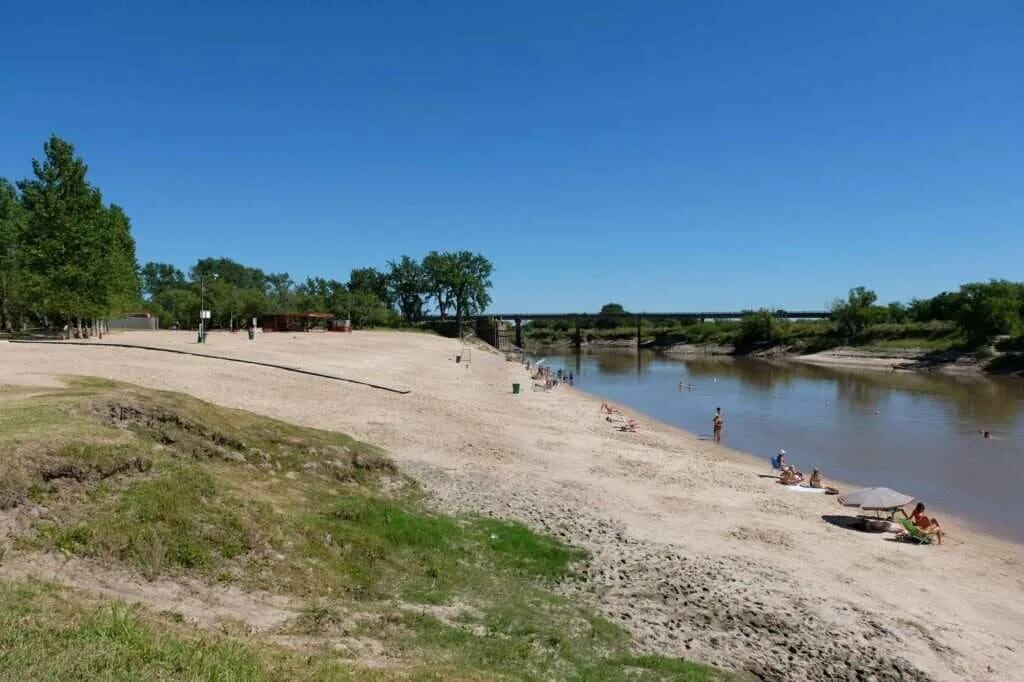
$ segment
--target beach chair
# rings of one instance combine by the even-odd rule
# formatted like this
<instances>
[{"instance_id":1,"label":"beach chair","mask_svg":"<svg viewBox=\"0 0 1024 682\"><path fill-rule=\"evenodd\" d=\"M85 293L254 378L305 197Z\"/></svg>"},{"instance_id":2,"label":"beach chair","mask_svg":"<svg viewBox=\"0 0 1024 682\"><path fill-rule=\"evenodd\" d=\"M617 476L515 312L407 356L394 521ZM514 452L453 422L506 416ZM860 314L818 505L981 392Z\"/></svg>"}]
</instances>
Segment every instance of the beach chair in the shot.
<instances>
[{"instance_id":1,"label":"beach chair","mask_svg":"<svg viewBox=\"0 0 1024 682\"><path fill-rule=\"evenodd\" d=\"M900 519L897 521L907 532L906 539L922 544L932 544L932 537L924 533L914 524L912 520L908 518Z\"/></svg>"}]
</instances>

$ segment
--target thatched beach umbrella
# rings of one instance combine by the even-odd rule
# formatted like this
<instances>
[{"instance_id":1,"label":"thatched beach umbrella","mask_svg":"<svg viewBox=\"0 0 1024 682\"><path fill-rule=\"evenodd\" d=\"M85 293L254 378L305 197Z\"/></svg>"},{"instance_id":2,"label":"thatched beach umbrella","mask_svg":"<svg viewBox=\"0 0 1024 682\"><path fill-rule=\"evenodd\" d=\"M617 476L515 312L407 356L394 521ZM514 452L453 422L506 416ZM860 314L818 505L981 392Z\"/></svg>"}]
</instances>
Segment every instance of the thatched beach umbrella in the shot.
<instances>
[{"instance_id":1,"label":"thatched beach umbrella","mask_svg":"<svg viewBox=\"0 0 1024 682\"><path fill-rule=\"evenodd\" d=\"M839 502L845 506L852 507L858 507L866 511L885 511L892 512L915 501L913 497L886 487L872 487L854 491L846 495L839 497Z\"/></svg>"}]
</instances>

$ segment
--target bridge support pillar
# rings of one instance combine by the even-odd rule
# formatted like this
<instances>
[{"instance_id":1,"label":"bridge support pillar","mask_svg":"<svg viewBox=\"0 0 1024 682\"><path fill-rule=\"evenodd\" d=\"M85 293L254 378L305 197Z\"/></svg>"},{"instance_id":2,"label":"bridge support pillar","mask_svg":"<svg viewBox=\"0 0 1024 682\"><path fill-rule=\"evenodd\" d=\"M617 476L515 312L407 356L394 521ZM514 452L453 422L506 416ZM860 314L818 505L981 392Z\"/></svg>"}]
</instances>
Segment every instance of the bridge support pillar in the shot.
<instances>
[{"instance_id":1,"label":"bridge support pillar","mask_svg":"<svg viewBox=\"0 0 1024 682\"><path fill-rule=\"evenodd\" d=\"M577 349L581 348L582 343L582 339L580 327L580 320L577 315L575 318L575 323L574 344Z\"/></svg>"},{"instance_id":2,"label":"bridge support pillar","mask_svg":"<svg viewBox=\"0 0 1024 682\"><path fill-rule=\"evenodd\" d=\"M641 345L642 341L642 316L638 314L636 317L636 323L637 335L636 339L638 349Z\"/></svg>"},{"instance_id":3,"label":"bridge support pillar","mask_svg":"<svg viewBox=\"0 0 1024 682\"><path fill-rule=\"evenodd\" d=\"M523 348L522 325L522 318L517 318L514 320L515 324L515 343L518 348Z\"/></svg>"}]
</instances>

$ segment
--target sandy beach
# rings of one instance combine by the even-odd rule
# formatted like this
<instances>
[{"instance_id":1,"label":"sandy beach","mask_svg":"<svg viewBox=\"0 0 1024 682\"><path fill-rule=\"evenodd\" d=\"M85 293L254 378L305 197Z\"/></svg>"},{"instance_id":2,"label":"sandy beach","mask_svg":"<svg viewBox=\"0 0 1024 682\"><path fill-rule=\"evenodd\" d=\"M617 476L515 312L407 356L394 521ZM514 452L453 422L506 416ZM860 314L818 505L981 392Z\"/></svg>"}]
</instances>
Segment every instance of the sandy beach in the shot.
<instances>
[{"instance_id":1,"label":"sandy beach","mask_svg":"<svg viewBox=\"0 0 1024 682\"><path fill-rule=\"evenodd\" d=\"M788 355L787 359L810 364L882 371L919 371L966 375L983 373L983 364L978 362L973 356L961 353L947 353L947 358L941 361L928 359L929 351L908 349L904 350L877 351L854 348L837 348L808 355Z\"/></svg>"},{"instance_id":2,"label":"sandy beach","mask_svg":"<svg viewBox=\"0 0 1024 682\"><path fill-rule=\"evenodd\" d=\"M136 349L0 343L0 375L4 384L52 384L62 375L100 376L154 388L186 392L205 400L311 426L342 431L388 449L400 467L420 479L444 509L476 512L520 520L591 551L584 578L559 588L590 602L634 633L638 648L741 670L766 679L883 679L1018 680L1024 665L1024 547L980 533L938 511L949 534L943 546L921 547L894 541L891 535L862 533L842 526L853 511L839 507L834 497L788 490L769 478L769 464L621 408L640 422L639 433L621 433L598 412L601 400L569 388L535 392L524 368L478 346L456 365L459 342L423 334L372 331L349 334L261 334L251 343L244 334L211 333L207 346L196 345L193 332L110 334L108 342L147 345L282 364L410 390L405 395L264 367ZM522 394L512 395L512 382L522 383Z\"/></svg>"}]
</instances>

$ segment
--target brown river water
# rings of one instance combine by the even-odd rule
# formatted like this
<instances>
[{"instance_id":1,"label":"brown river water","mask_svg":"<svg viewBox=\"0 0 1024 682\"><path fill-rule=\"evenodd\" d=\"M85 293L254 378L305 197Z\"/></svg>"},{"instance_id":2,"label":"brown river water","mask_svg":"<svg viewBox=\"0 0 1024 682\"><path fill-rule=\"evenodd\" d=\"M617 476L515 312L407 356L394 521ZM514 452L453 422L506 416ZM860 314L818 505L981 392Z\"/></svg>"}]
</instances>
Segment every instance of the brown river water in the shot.
<instances>
[{"instance_id":1,"label":"brown river water","mask_svg":"<svg viewBox=\"0 0 1024 682\"><path fill-rule=\"evenodd\" d=\"M561 355L534 355L554 367L574 372L576 388L614 401L709 439L713 412L720 405L725 416L724 444L763 458L768 472L769 458L781 448L787 450L787 461L806 473L816 466L829 478L857 485L884 485L912 495L932 508L940 520L944 510L999 535L1024 542L1024 379L891 372L814 366L802 363L714 357L681 359L650 351L601 351ZM982 430L990 431L993 438L983 439ZM694 386L680 389L680 382Z\"/></svg>"}]
</instances>

